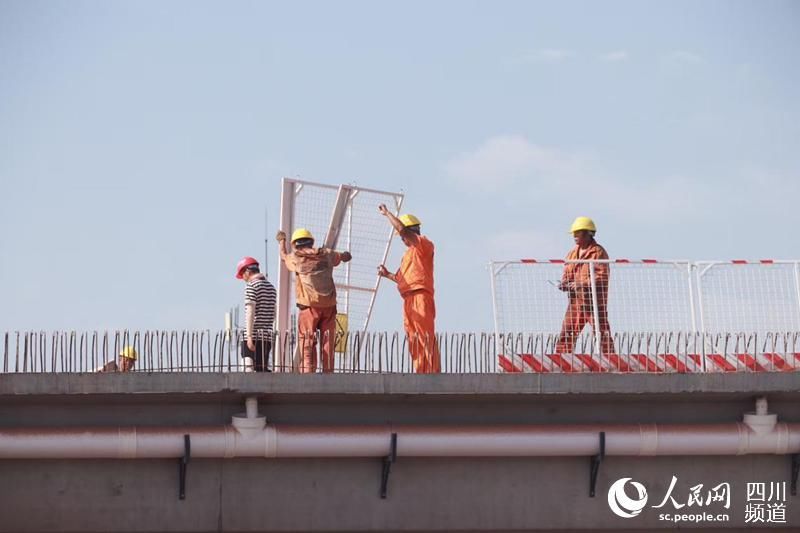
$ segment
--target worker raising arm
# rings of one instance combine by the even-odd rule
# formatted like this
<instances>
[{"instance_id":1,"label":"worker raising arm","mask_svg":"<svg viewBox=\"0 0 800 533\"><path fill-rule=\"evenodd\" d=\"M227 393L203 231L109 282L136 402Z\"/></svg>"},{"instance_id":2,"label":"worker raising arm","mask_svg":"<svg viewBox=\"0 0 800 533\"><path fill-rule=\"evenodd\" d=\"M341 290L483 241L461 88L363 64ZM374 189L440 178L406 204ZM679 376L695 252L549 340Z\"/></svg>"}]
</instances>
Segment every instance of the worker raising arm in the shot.
<instances>
[{"instance_id":1,"label":"worker raising arm","mask_svg":"<svg viewBox=\"0 0 800 533\"><path fill-rule=\"evenodd\" d=\"M407 248L396 273L392 273L383 265L378 266L378 274L396 283L403 301L403 318L414 370L418 373L437 373L441 371L440 358L435 332L434 271L434 245L429 239L421 234L421 221L413 215L407 214L397 217L382 203L378 208L380 213L386 217Z\"/></svg>"}]
</instances>

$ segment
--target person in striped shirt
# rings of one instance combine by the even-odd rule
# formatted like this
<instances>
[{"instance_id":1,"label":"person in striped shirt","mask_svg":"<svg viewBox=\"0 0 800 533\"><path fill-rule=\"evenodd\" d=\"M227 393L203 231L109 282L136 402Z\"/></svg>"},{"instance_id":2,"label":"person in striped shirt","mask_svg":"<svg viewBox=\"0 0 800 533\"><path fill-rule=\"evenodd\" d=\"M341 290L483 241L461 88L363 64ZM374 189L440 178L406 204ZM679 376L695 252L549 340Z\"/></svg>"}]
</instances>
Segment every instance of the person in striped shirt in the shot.
<instances>
[{"instance_id":1,"label":"person in striped shirt","mask_svg":"<svg viewBox=\"0 0 800 533\"><path fill-rule=\"evenodd\" d=\"M276 291L274 287L260 271L258 261L251 257L245 257L238 263L236 278L245 281L245 336L241 346L241 351L247 367L250 359L254 370L258 372L269 372L268 361L272 345L273 326L275 315Z\"/></svg>"}]
</instances>

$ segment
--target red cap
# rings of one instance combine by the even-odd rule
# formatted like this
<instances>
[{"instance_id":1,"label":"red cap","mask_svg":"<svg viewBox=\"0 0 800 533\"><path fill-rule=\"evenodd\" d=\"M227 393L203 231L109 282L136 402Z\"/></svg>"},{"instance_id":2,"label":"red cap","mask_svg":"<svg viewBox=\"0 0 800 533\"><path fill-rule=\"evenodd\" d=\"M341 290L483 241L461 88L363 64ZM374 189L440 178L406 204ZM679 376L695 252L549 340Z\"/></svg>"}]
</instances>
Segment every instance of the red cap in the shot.
<instances>
[{"instance_id":1,"label":"red cap","mask_svg":"<svg viewBox=\"0 0 800 533\"><path fill-rule=\"evenodd\" d=\"M247 256L241 259L237 265L237 269L236 278L241 280L243 277L243 271L248 267L254 265L258 266L258 262L255 258Z\"/></svg>"}]
</instances>

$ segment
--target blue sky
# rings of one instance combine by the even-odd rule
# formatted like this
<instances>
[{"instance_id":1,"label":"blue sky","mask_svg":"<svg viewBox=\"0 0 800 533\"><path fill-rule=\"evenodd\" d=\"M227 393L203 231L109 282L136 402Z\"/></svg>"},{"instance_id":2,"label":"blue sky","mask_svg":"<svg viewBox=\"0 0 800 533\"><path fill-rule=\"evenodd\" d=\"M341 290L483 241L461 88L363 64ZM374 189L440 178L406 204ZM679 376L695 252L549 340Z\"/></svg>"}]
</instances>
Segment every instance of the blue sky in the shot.
<instances>
[{"instance_id":1,"label":"blue sky","mask_svg":"<svg viewBox=\"0 0 800 533\"><path fill-rule=\"evenodd\" d=\"M795 227L800 194L799 3L787 1L738 2L20 2L0 0L0 329L220 328L224 311L242 298L242 285L231 276L237 260L244 254L263 255L264 209L269 209L270 239L276 227L281 176L405 191L407 208L419 216L437 247L438 326L444 330L491 330L488 261L493 258L562 257L572 244L566 230L575 215L592 215L599 225L598 240L616 257L711 259L800 257ZM372 323L378 329L400 329L400 299L390 286L382 287ZM398 262L400 248L395 246L390 265Z\"/></svg>"}]
</instances>

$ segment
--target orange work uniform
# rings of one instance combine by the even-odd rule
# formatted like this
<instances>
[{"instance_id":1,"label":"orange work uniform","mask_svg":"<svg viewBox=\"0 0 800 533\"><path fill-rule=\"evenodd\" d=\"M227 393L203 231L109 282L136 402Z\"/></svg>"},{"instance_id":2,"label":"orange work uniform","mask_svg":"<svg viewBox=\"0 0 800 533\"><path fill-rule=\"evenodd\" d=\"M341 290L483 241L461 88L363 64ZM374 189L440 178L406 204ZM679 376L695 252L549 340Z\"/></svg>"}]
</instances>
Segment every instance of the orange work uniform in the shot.
<instances>
[{"instance_id":1,"label":"orange work uniform","mask_svg":"<svg viewBox=\"0 0 800 533\"><path fill-rule=\"evenodd\" d=\"M297 322L298 326L298 340L300 344L302 359L299 372L312 373L316 371L317 365L316 335L319 331L323 372L330 373L334 371L334 355L336 328L336 292L333 276L333 268L341 264L341 254L327 248L301 248L286 256L285 263L288 270L295 273L296 301L299 310Z\"/></svg>"},{"instance_id":2,"label":"orange work uniform","mask_svg":"<svg viewBox=\"0 0 800 533\"><path fill-rule=\"evenodd\" d=\"M441 371L440 355L435 333L434 270L434 244L424 236L417 235L415 243L409 245L402 259L400 268L395 275L398 289L403 300L403 311L404 327L408 340L414 371L418 373L437 373Z\"/></svg>"},{"instance_id":3,"label":"orange work uniform","mask_svg":"<svg viewBox=\"0 0 800 533\"><path fill-rule=\"evenodd\" d=\"M573 353L576 339L588 322L596 333L601 334L601 350L603 355L615 353L608 320L608 311L609 265L605 263L595 263L595 279L598 304L598 325L594 325L594 315L591 284L590 265L586 263L567 263L563 269L562 284L573 282L577 285L574 290L568 290L569 302L556 348L556 353ZM577 246L567 254L566 260L603 260L609 257L604 248L593 241L588 247L581 249Z\"/></svg>"}]
</instances>

